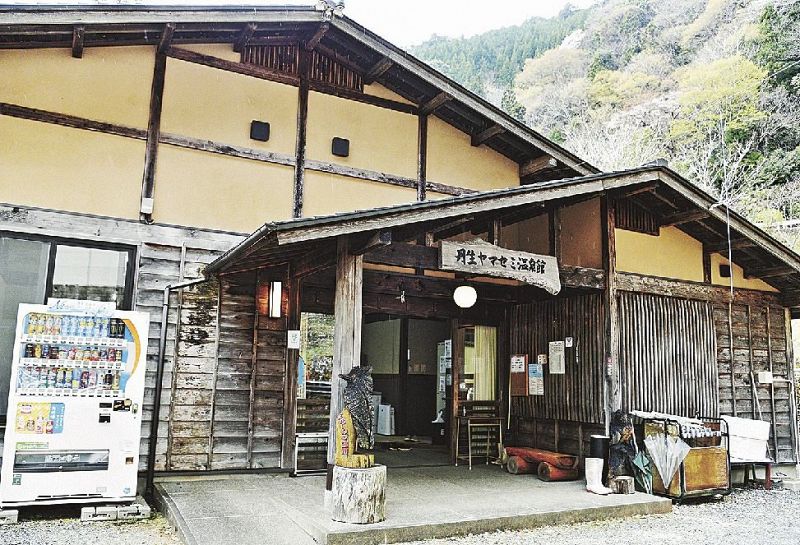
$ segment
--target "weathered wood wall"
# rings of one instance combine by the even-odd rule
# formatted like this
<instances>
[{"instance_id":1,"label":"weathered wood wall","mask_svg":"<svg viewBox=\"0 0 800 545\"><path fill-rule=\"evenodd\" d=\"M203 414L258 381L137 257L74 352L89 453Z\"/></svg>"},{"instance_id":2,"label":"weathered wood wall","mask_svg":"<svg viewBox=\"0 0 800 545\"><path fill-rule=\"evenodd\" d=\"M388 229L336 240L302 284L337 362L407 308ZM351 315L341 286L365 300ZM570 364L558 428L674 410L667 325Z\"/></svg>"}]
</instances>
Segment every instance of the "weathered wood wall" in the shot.
<instances>
[{"instance_id":1,"label":"weathered wood wall","mask_svg":"<svg viewBox=\"0 0 800 545\"><path fill-rule=\"evenodd\" d=\"M796 425L791 396L793 391L791 384L794 379L793 369L789 359L791 338L787 333L789 327L785 309L770 303L765 296L763 303L754 302L750 304L711 303L716 331L721 413L747 418L764 420L771 423L770 450L779 462L796 462ZM772 371L775 379L773 385L759 384L757 379L759 371Z\"/></svg>"},{"instance_id":2,"label":"weathered wood wall","mask_svg":"<svg viewBox=\"0 0 800 545\"><path fill-rule=\"evenodd\" d=\"M589 435L604 431L603 406L603 306L601 293L591 293L514 306L510 311L511 337L510 348L511 354L528 354L531 362L535 362L537 354L548 354L548 342L571 336L574 340L573 348L565 348L565 375L551 375L547 364L544 369L544 396L513 397L511 404L511 427L515 443L579 455L588 451Z\"/></svg>"},{"instance_id":3,"label":"weathered wood wall","mask_svg":"<svg viewBox=\"0 0 800 545\"><path fill-rule=\"evenodd\" d=\"M623 292L619 295L620 341L620 377L622 388L622 409L627 410L655 411L686 416L701 415L715 418L719 413L719 395L714 329L709 303L670 297Z\"/></svg>"}]
</instances>

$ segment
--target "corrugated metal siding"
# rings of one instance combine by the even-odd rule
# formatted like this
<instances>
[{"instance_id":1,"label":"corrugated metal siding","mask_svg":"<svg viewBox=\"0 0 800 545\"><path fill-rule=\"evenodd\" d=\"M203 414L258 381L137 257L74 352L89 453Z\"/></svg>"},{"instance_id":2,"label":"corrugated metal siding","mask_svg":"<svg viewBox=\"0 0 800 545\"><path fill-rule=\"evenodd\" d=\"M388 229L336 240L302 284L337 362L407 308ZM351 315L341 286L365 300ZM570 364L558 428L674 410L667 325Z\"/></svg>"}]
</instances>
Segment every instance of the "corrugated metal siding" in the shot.
<instances>
[{"instance_id":1,"label":"corrugated metal siding","mask_svg":"<svg viewBox=\"0 0 800 545\"><path fill-rule=\"evenodd\" d=\"M603 323L604 311L602 297L599 293L550 300L514 306L511 312L511 354L529 354L531 361L535 361L537 354L548 354L548 343L570 336L574 338L574 347L565 349L565 375L552 375L545 367L543 396L513 397L512 402L512 417L547 419L602 424L604 420L603 407Z\"/></svg>"},{"instance_id":2,"label":"corrugated metal siding","mask_svg":"<svg viewBox=\"0 0 800 545\"><path fill-rule=\"evenodd\" d=\"M714 327L709 303L661 296L632 293L619 293L620 342L620 367L623 397L623 410L635 410L656 411L685 416L717 416L719 412L719 394Z\"/></svg>"}]
</instances>

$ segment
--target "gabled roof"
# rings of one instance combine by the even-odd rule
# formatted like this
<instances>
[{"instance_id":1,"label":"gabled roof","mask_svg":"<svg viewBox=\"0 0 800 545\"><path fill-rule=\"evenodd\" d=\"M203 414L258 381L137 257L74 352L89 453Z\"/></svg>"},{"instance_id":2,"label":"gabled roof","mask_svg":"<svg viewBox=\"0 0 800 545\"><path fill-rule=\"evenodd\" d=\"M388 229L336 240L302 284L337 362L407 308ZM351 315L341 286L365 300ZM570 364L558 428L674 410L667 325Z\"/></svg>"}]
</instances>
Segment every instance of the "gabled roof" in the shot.
<instances>
[{"instance_id":1,"label":"gabled roof","mask_svg":"<svg viewBox=\"0 0 800 545\"><path fill-rule=\"evenodd\" d=\"M422 229L449 224L459 218L474 217L485 222L485 217L502 217L526 207L544 206L555 201L578 200L607 193L633 199L640 206L649 210L666 225L674 225L710 247L719 248L718 253L727 254L727 220L724 206L715 206L716 200L667 167L653 166L612 173L604 173L441 199L324 216L294 219L266 224L208 266L206 275L215 275L286 263L312 252L330 250L334 237L386 230ZM791 306L800 305L800 256L732 210L730 220L733 261L758 277L761 270L767 277L767 281L781 291Z\"/></svg>"},{"instance_id":2,"label":"gabled roof","mask_svg":"<svg viewBox=\"0 0 800 545\"><path fill-rule=\"evenodd\" d=\"M315 39L317 51L359 73L366 82L377 82L415 104L418 113L435 106L435 115L494 150L523 165L538 158L543 166L522 181L531 182L597 173L598 169L510 116L497 107L347 17L334 16L329 20L323 12L307 6L0 6L0 48L71 48L76 29L80 28L84 48L114 45L158 45L168 23L176 24L171 41L176 45L199 43L238 43L245 35L248 44L263 44L291 42L303 43ZM540 161L551 157L555 166Z\"/></svg>"}]
</instances>

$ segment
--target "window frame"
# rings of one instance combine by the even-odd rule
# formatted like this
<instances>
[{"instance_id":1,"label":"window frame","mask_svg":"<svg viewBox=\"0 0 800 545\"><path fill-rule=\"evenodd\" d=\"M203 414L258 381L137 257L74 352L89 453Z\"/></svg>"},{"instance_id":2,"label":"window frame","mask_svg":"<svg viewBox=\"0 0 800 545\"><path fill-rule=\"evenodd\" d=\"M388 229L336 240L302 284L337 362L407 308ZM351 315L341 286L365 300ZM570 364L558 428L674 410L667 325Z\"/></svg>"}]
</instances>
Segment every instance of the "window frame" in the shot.
<instances>
[{"instance_id":1,"label":"window frame","mask_svg":"<svg viewBox=\"0 0 800 545\"><path fill-rule=\"evenodd\" d=\"M41 242L49 244L48 262L45 285L44 299L40 304L45 304L52 295L53 283L56 261L56 254L58 245L92 249L109 250L127 254L125 281L122 300L117 306L119 310L133 310L133 300L136 266L137 246L99 241L93 241L60 237L13 232L0 230L0 238L9 238Z\"/></svg>"}]
</instances>

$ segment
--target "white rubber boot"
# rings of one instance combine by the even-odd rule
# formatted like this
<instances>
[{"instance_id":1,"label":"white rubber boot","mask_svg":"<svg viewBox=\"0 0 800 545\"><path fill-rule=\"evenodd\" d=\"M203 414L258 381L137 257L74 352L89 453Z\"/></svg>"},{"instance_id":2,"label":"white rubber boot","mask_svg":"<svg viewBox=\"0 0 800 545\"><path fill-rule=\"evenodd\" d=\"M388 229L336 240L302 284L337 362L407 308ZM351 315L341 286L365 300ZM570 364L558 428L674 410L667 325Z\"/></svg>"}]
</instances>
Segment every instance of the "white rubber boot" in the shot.
<instances>
[{"instance_id":1,"label":"white rubber boot","mask_svg":"<svg viewBox=\"0 0 800 545\"><path fill-rule=\"evenodd\" d=\"M586 485L587 490L593 493L601 495L606 495L612 493L612 490L602 485L602 475L604 460L596 458L585 458L585 465Z\"/></svg>"}]
</instances>

